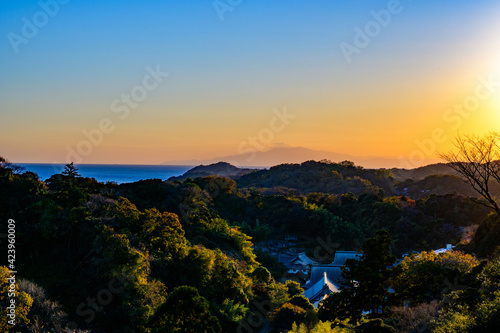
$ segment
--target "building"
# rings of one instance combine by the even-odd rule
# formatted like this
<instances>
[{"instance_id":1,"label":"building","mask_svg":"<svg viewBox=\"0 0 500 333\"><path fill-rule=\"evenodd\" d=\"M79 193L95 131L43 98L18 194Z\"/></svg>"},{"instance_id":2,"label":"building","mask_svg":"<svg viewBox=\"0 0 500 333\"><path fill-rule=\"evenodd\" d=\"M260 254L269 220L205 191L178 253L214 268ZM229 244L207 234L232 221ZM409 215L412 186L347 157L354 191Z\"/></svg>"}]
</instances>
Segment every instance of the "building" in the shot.
<instances>
[{"instance_id":1,"label":"building","mask_svg":"<svg viewBox=\"0 0 500 333\"><path fill-rule=\"evenodd\" d=\"M287 266L289 269L293 269L298 270L306 269L310 266L319 264L315 261L309 258L305 253L306 252L300 252L296 257L289 261L288 265Z\"/></svg>"},{"instance_id":2,"label":"building","mask_svg":"<svg viewBox=\"0 0 500 333\"><path fill-rule=\"evenodd\" d=\"M327 272L323 272L323 277L313 284L306 290L304 291L303 295L308 298L311 303L316 307L318 307L319 303L326 297L330 294L335 292L339 292L339 288L328 278Z\"/></svg>"},{"instance_id":3,"label":"building","mask_svg":"<svg viewBox=\"0 0 500 333\"><path fill-rule=\"evenodd\" d=\"M347 259L354 259L358 260L361 256L361 253L354 251L336 251L335 254L334 261L328 266L337 266L341 267L345 265Z\"/></svg>"},{"instance_id":4,"label":"building","mask_svg":"<svg viewBox=\"0 0 500 333\"><path fill-rule=\"evenodd\" d=\"M304 296L308 298L313 305L317 307L320 301L324 299L328 295L333 292L337 292L341 289L338 283L341 277L342 268L348 259L353 259L358 260L361 256L361 254L355 251L336 251L334 259L332 263L324 265L319 264L313 261L310 265L310 272L309 279L303 287L305 289ZM296 262L300 261L300 263L308 263L309 261L305 258L300 259L300 258L300 254Z\"/></svg>"},{"instance_id":5,"label":"building","mask_svg":"<svg viewBox=\"0 0 500 333\"><path fill-rule=\"evenodd\" d=\"M436 254L439 254L448 252L452 250L456 246L454 246L451 244L446 244L446 248L443 248L432 251Z\"/></svg>"}]
</instances>

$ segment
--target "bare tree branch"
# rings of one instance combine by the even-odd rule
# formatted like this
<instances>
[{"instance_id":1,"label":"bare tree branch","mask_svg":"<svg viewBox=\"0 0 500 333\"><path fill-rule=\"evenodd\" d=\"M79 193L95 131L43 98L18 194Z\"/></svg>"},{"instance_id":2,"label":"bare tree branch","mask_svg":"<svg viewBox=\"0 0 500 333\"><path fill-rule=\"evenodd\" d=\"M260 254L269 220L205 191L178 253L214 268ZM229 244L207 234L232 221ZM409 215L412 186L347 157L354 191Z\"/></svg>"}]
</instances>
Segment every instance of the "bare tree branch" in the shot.
<instances>
[{"instance_id":1,"label":"bare tree branch","mask_svg":"<svg viewBox=\"0 0 500 333\"><path fill-rule=\"evenodd\" d=\"M445 154L440 154L441 158L445 159L450 167L465 177L467 181L475 191L479 193L486 201L482 204L494 210L500 216L500 208L490 191L490 182L494 180L500 183L500 134L493 132L482 137L472 136L474 135L458 136L454 144L459 151Z\"/></svg>"}]
</instances>

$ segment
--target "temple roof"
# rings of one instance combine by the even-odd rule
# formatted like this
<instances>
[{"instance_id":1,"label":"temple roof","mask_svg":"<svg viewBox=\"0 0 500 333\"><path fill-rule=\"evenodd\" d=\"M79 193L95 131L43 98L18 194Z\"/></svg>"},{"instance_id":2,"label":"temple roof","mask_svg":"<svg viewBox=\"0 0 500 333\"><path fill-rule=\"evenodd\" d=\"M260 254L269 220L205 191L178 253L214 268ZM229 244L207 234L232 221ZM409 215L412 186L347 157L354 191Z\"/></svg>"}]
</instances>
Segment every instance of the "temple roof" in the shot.
<instances>
[{"instance_id":1,"label":"temple roof","mask_svg":"<svg viewBox=\"0 0 500 333\"><path fill-rule=\"evenodd\" d=\"M329 265L338 266L344 266L347 259L358 259L361 257L361 253L354 251L336 251L334 261Z\"/></svg>"},{"instance_id":2,"label":"temple roof","mask_svg":"<svg viewBox=\"0 0 500 333\"><path fill-rule=\"evenodd\" d=\"M337 286L328 279L327 272L324 271L323 278L318 281L312 285L306 290L304 292L304 296L308 298L312 302L310 303L315 303L316 301L321 300L324 296L334 292L339 292Z\"/></svg>"}]
</instances>

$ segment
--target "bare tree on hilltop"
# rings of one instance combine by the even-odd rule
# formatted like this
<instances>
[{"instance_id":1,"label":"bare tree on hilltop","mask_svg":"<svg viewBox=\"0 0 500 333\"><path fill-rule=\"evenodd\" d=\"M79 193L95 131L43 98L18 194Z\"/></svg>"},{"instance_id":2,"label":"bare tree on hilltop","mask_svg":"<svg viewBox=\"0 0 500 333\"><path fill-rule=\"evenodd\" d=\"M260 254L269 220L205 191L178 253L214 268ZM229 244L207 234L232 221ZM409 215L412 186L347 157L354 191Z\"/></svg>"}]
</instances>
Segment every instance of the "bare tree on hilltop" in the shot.
<instances>
[{"instance_id":1,"label":"bare tree on hilltop","mask_svg":"<svg viewBox=\"0 0 500 333\"><path fill-rule=\"evenodd\" d=\"M491 186L494 181L500 183L500 134L497 132L492 132L481 137L473 135L458 136L454 143L458 151L445 154L440 154L440 157L446 160L449 166L466 178L467 182L471 185L473 189L479 193L486 201L477 201L480 203L492 209L500 216L500 209L491 191Z\"/></svg>"}]
</instances>

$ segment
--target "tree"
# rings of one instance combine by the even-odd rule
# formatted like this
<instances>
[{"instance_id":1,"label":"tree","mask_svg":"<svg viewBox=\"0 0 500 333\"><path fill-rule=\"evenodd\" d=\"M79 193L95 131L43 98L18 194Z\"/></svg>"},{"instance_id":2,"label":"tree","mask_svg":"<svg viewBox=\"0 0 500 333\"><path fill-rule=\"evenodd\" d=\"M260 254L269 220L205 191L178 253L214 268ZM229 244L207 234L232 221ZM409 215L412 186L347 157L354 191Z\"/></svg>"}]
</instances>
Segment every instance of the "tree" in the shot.
<instances>
[{"instance_id":1,"label":"tree","mask_svg":"<svg viewBox=\"0 0 500 333\"><path fill-rule=\"evenodd\" d=\"M20 166L12 164L6 159L2 156L0 156L0 177L4 177L11 178L15 174L19 174L22 170L23 172L24 168Z\"/></svg>"},{"instance_id":2,"label":"tree","mask_svg":"<svg viewBox=\"0 0 500 333\"><path fill-rule=\"evenodd\" d=\"M440 154L441 157L447 161L449 166L463 176L476 192L478 192L487 202L477 201L480 203L492 209L500 216L500 209L491 192L491 182L494 181L500 183L500 133L492 132L482 137L478 137L473 135L458 136L455 142L458 152L452 152L445 154Z\"/></svg>"},{"instance_id":3,"label":"tree","mask_svg":"<svg viewBox=\"0 0 500 333\"><path fill-rule=\"evenodd\" d=\"M411 303L429 302L439 298L445 294L455 289L460 289L464 288L461 284L463 277L479 264L479 261L473 256L456 251L451 251L440 254L425 251L420 253L407 256L393 269L394 275L392 281L392 285L395 291L395 296L400 302L407 301Z\"/></svg>"},{"instance_id":4,"label":"tree","mask_svg":"<svg viewBox=\"0 0 500 333\"><path fill-rule=\"evenodd\" d=\"M71 164L66 164L64 170L62 171L62 175L66 177L66 178L73 179L80 176L79 172L78 174L78 169L75 167L73 162L69 163Z\"/></svg>"},{"instance_id":5,"label":"tree","mask_svg":"<svg viewBox=\"0 0 500 333\"><path fill-rule=\"evenodd\" d=\"M285 303L271 315L272 321L272 326L276 329L280 331L284 329L286 330L290 330L294 322L303 322L306 317L306 310L298 306L294 305L290 303Z\"/></svg>"},{"instance_id":6,"label":"tree","mask_svg":"<svg viewBox=\"0 0 500 333\"><path fill-rule=\"evenodd\" d=\"M147 209L140 216L137 235L146 245L146 247L150 252L159 256L161 255L166 257L174 255L176 258L183 257L187 254L187 242L184 236L184 231L176 214L165 212L161 213L155 208Z\"/></svg>"},{"instance_id":7,"label":"tree","mask_svg":"<svg viewBox=\"0 0 500 333\"><path fill-rule=\"evenodd\" d=\"M15 323L16 327L21 327L29 323L28 314L33 303L33 300L30 295L24 292L20 292L18 284L15 284L15 274L10 272L10 270L5 266L0 266L0 302L1 308L0 327L0 331L7 332L13 327L11 323ZM11 297L12 293L16 296ZM15 303L11 303L14 299Z\"/></svg>"},{"instance_id":8,"label":"tree","mask_svg":"<svg viewBox=\"0 0 500 333\"><path fill-rule=\"evenodd\" d=\"M439 313L440 307L440 302L436 300L429 303L420 303L413 307L405 306L393 307L389 310L392 312L392 317L388 320L388 324L395 328L399 332L427 332L426 327L428 329L430 320L436 319Z\"/></svg>"},{"instance_id":9,"label":"tree","mask_svg":"<svg viewBox=\"0 0 500 333\"><path fill-rule=\"evenodd\" d=\"M226 298L221 304L216 303L210 304L213 305L215 309L221 325L224 332L236 332L238 326L245 318L249 310L249 308L242 304Z\"/></svg>"},{"instance_id":10,"label":"tree","mask_svg":"<svg viewBox=\"0 0 500 333\"><path fill-rule=\"evenodd\" d=\"M382 230L377 232L375 238L368 239L362 247L363 255L359 261L351 261L354 271L354 278L357 282L357 290L363 309L374 312L381 311L383 314L387 306L387 299L389 295L388 286L388 282L391 274L390 267L396 262L396 257L391 254L392 239L387 231Z\"/></svg>"},{"instance_id":11,"label":"tree","mask_svg":"<svg viewBox=\"0 0 500 333\"><path fill-rule=\"evenodd\" d=\"M63 188L65 188L65 190L69 190L73 189L73 184L74 186L77 177L80 177L80 173L79 175L78 170L73 164L73 162L69 163L71 164L65 164L64 169L61 173L63 177Z\"/></svg>"},{"instance_id":12,"label":"tree","mask_svg":"<svg viewBox=\"0 0 500 333\"><path fill-rule=\"evenodd\" d=\"M390 294L388 290L391 273L390 267L395 263L396 257L391 254L391 249L392 241L388 232L384 230L376 231L376 237L367 240L361 249L363 254L359 260L351 259L347 259L345 267L342 268L342 288L340 293L330 296L321 303L319 311L319 320L350 319L353 323L359 320L363 311L369 311L373 317L380 313L384 314L388 306L388 298Z\"/></svg>"},{"instance_id":13,"label":"tree","mask_svg":"<svg viewBox=\"0 0 500 333\"><path fill-rule=\"evenodd\" d=\"M394 328L384 323L382 319L378 318L377 319L371 320L361 324L360 325L356 327L356 332L363 333L369 333L373 332L382 333L395 333L396 331Z\"/></svg>"},{"instance_id":14,"label":"tree","mask_svg":"<svg viewBox=\"0 0 500 333\"><path fill-rule=\"evenodd\" d=\"M304 291L304 290L300 285L298 282L291 280L287 280L285 283L285 285L288 291L288 293L290 296L291 297L298 295L302 295Z\"/></svg>"},{"instance_id":15,"label":"tree","mask_svg":"<svg viewBox=\"0 0 500 333\"><path fill-rule=\"evenodd\" d=\"M209 303L204 297L200 296L196 288L188 286L181 286L174 289L168 296L164 304L160 306L158 310L151 321L152 332L156 332L160 333L164 332L195 333L221 333L221 327L217 318L210 313L209 308Z\"/></svg>"},{"instance_id":16,"label":"tree","mask_svg":"<svg viewBox=\"0 0 500 333\"><path fill-rule=\"evenodd\" d=\"M268 284L271 282L272 278L271 274L267 268L263 266L258 266L251 274L251 275L256 281L260 281L266 284Z\"/></svg>"},{"instance_id":17,"label":"tree","mask_svg":"<svg viewBox=\"0 0 500 333\"><path fill-rule=\"evenodd\" d=\"M344 288L340 293L332 293L320 302L318 310L318 319L323 321L344 320L348 319L352 322L356 322L361 316L362 311L357 304L355 297L354 288Z\"/></svg>"},{"instance_id":18,"label":"tree","mask_svg":"<svg viewBox=\"0 0 500 333\"><path fill-rule=\"evenodd\" d=\"M64 332L87 333L90 331L77 329L71 330L66 326L67 322L67 314L62 309L61 305L57 302L53 301L47 297L44 289L31 281L21 279L19 282L19 291L25 293L31 297L33 301L27 317L29 321L27 328L29 332Z\"/></svg>"},{"instance_id":19,"label":"tree","mask_svg":"<svg viewBox=\"0 0 500 333\"><path fill-rule=\"evenodd\" d=\"M298 306L304 309L305 310L314 309L314 307L310 302L308 298L307 298L303 295L295 295L290 299L289 303L293 305Z\"/></svg>"}]
</instances>

